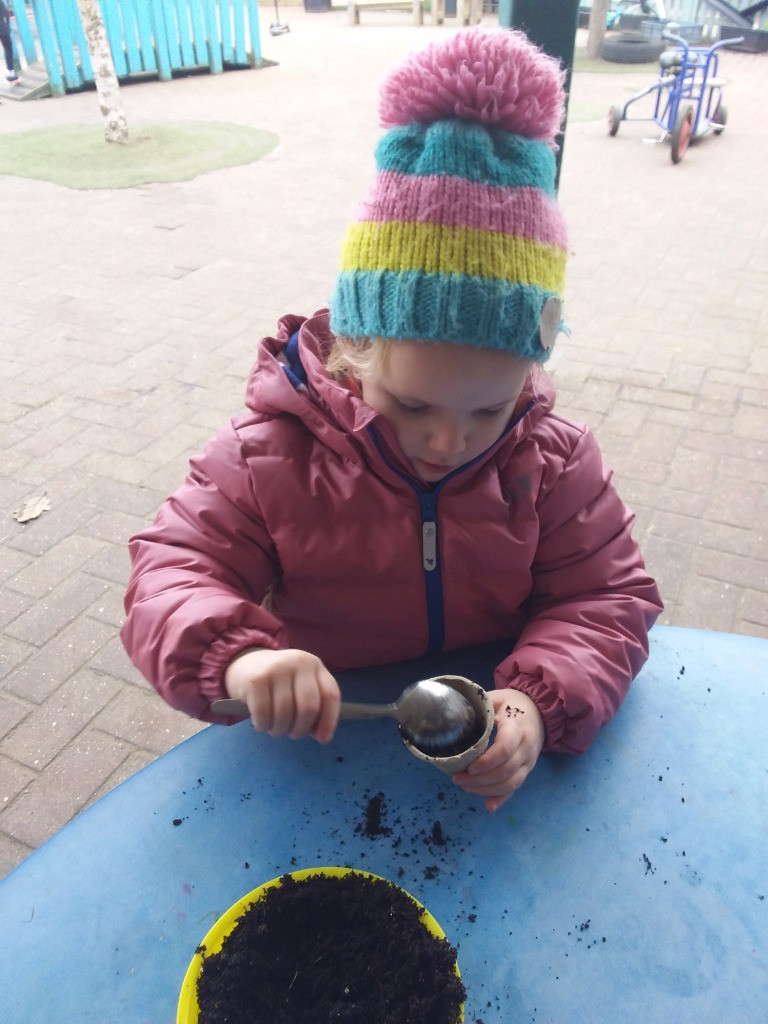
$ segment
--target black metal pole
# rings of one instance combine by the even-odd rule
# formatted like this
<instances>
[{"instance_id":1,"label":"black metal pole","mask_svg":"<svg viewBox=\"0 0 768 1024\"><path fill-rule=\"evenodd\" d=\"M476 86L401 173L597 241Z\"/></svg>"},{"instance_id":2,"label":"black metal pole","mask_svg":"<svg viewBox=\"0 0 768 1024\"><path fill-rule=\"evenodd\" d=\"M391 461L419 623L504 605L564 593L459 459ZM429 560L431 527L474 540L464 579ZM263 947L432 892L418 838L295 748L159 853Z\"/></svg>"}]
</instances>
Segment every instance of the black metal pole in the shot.
<instances>
[{"instance_id":1,"label":"black metal pole","mask_svg":"<svg viewBox=\"0 0 768 1024\"><path fill-rule=\"evenodd\" d=\"M565 87L567 104L570 91L578 16L579 0L499 0L498 14L499 24L504 27L521 29L529 38L546 52L559 59L566 72ZM557 171L556 186L559 181L564 142L564 132L558 136Z\"/></svg>"}]
</instances>

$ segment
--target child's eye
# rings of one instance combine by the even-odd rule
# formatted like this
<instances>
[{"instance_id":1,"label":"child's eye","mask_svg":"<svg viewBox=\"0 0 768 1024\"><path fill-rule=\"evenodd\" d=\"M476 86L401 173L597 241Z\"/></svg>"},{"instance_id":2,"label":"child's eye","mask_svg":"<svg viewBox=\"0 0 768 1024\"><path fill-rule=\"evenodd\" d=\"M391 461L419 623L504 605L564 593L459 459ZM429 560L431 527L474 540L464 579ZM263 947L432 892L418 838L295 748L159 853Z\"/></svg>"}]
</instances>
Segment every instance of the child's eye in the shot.
<instances>
[{"instance_id":1,"label":"child's eye","mask_svg":"<svg viewBox=\"0 0 768 1024\"><path fill-rule=\"evenodd\" d=\"M417 405L409 404L399 399L395 399L395 403L398 409L399 410L408 414L418 414L427 411L429 407L425 405Z\"/></svg>"},{"instance_id":2,"label":"child's eye","mask_svg":"<svg viewBox=\"0 0 768 1024\"><path fill-rule=\"evenodd\" d=\"M507 407L506 405L500 407L489 409L480 410L475 414L481 418L494 418L500 416L506 411Z\"/></svg>"}]
</instances>

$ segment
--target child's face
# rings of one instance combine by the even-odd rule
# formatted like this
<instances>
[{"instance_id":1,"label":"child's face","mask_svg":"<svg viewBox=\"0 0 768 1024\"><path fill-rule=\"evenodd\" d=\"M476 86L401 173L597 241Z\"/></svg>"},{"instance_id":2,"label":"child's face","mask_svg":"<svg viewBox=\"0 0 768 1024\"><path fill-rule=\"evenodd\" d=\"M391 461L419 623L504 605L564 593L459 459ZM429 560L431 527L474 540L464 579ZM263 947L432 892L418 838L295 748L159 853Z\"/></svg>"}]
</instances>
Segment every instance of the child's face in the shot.
<instances>
[{"instance_id":1,"label":"child's face","mask_svg":"<svg viewBox=\"0 0 768 1024\"><path fill-rule=\"evenodd\" d=\"M453 470L477 457L498 439L508 423L529 371L531 362L510 353L446 343L429 343L406 340L390 345L381 367L361 376L362 396L366 403L385 416L394 429L401 447L419 478L426 483L436 483Z\"/></svg>"}]
</instances>

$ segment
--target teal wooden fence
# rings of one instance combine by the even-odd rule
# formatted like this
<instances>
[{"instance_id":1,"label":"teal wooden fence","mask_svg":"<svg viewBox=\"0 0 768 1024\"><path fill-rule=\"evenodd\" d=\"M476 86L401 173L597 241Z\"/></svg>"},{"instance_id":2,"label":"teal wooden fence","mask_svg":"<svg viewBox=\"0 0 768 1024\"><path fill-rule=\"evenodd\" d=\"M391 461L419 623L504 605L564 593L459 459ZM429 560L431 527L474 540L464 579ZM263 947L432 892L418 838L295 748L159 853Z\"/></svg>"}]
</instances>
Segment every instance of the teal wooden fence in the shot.
<instances>
[{"instance_id":1,"label":"teal wooden fence","mask_svg":"<svg viewBox=\"0 0 768 1024\"><path fill-rule=\"evenodd\" d=\"M28 65L39 59L34 37L31 29L26 7L21 0L16 0L14 7L14 18L11 22L12 38L15 25L18 39L17 54L20 49Z\"/></svg>"},{"instance_id":2,"label":"teal wooden fence","mask_svg":"<svg viewBox=\"0 0 768 1024\"><path fill-rule=\"evenodd\" d=\"M262 64L258 17L258 0L99 0L117 76L121 79L151 73L166 81L176 72L206 67L219 74L228 67L254 67ZM14 7L19 42L27 64L43 59L54 95L80 89L94 81L93 70L76 0L30 0L29 6L17 0Z\"/></svg>"}]
</instances>

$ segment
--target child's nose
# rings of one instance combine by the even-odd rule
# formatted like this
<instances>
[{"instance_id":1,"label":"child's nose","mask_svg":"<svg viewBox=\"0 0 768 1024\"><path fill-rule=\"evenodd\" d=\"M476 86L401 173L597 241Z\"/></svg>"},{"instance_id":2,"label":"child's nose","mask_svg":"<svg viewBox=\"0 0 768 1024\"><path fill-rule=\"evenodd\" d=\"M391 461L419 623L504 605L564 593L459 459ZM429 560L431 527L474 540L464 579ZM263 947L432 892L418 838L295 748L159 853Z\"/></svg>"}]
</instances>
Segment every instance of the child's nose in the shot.
<instances>
[{"instance_id":1,"label":"child's nose","mask_svg":"<svg viewBox=\"0 0 768 1024\"><path fill-rule=\"evenodd\" d=\"M453 456L462 453L466 446L466 439L463 425L456 421L444 420L434 426L430 438L430 445L436 454L443 456Z\"/></svg>"}]
</instances>

